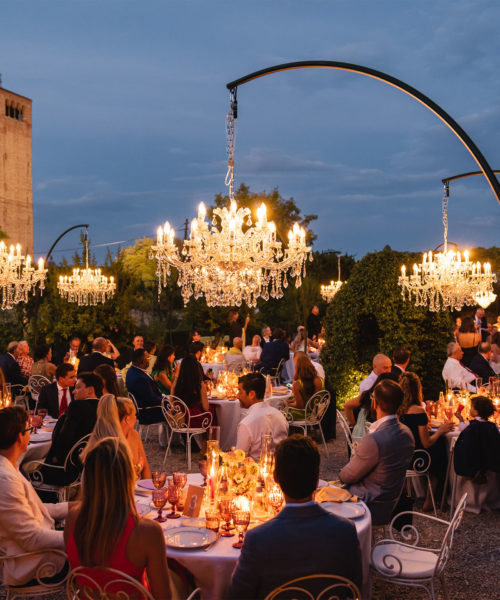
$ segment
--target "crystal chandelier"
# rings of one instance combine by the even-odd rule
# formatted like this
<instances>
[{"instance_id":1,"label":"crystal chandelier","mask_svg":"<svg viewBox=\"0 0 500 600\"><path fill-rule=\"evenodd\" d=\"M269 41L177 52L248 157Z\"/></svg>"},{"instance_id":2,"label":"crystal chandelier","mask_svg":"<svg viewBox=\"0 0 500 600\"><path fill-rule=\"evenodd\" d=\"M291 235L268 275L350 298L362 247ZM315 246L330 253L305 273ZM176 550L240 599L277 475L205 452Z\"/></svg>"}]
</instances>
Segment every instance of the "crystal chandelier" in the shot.
<instances>
[{"instance_id":1,"label":"crystal chandelier","mask_svg":"<svg viewBox=\"0 0 500 600\"><path fill-rule=\"evenodd\" d=\"M448 223L447 219L449 188L446 183L443 198L443 215L444 237L443 250L433 255L431 251L423 254L423 262L419 264L414 264L412 273L407 275L405 266L401 266L401 275L397 283L402 287L403 299L414 300L416 306L428 306L430 311L436 311L447 309L461 310L464 305L474 305L478 303L485 307L497 297L493 292L493 284L496 280L496 274L492 272L490 263L475 263L469 260L469 252L464 250L463 259L460 251L449 250L447 241Z\"/></svg>"},{"instance_id":2,"label":"crystal chandelier","mask_svg":"<svg viewBox=\"0 0 500 600\"><path fill-rule=\"evenodd\" d=\"M116 284L113 276L107 277L101 274L101 269L95 269L89 268L89 261L88 257L89 253L88 229L86 229L84 242L85 248L85 261L86 265L84 269L74 268L71 276L65 275L59 277L59 281L57 285L60 295L69 302L75 302L80 306L94 306L100 303L103 303L114 295L116 288Z\"/></svg>"},{"instance_id":3,"label":"crystal chandelier","mask_svg":"<svg viewBox=\"0 0 500 600\"><path fill-rule=\"evenodd\" d=\"M343 284L340 277L340 255L338 258L338 282L331 281L329 285L321 285L321 294L323 298L326 302L330 303Z\"/></svg>"},{"instance_id":4,"label":"crystal chandelier","mask_svg":"<svg viewBox=\"0 0 500 600\"><path fill-rule=\"evenodd\" d=\"M162 284L166 285L171 266L178 270L178 281L185 305L192 296L196 299L204 296L208 306L239 306L244 302L250 307L256 306L257 298L279 298L283 296L283 288L288 287L288 276L295 278L295 286L299 287L305 274L305 264L308 257L312 261L311 248L306 245L304 228L295 224L288 234L288 247L283 250L282 243L277 239L275 223L267 220L267 210L264 203L257 209L257 220L253 223L250 208L238 208L234 198L234 141L235 137L232 98L231 109L227 116L227 137L228 169L226 180L229 191L229 207L214 208L211 225L206 219L206 206L200 202L197 218L192 220L189 239L185 240L180 251L174 240L174 230L168 222L157 230L157 244L152 246L151 258L156 258L160 293Z\"/></svg>"},{"instance_id":5,"label":"crystal chandelier","mask_svg":"<svg viewBox=\"0 0 500 600\"><path fill-rule=\"evenodd\" d=\"M21 302L27 302L29 292L34 292L38 282L42 293L47 271L44 267L44 262L41 257L38 262L38 269L32 265L30 254L25 257L21 254L21 247L18 243L15 248L12 244L8 252L3 240L0 244L0 276L1 306L2 310L11 309L15 305Z\"/></svg>"}]
</instances>

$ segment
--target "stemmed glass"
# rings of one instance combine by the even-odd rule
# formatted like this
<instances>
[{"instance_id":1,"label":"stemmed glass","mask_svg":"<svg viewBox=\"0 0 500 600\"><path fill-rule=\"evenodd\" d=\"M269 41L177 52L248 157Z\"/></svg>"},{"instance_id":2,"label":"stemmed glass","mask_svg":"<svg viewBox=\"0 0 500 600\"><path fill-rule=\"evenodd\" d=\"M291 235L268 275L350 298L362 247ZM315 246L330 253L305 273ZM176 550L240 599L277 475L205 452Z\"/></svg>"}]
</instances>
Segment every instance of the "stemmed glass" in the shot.
<instances>
[{"instance_id":1,"label":"stemmed glass","mask_svg":"<svg viewBox=\"0 0 500 600\"><path fill-rule=\"evenodd\" d=\"M176 513L176 506L179 501L181 489L175 485L169 477L169 482L167 488L167 497L168 501L171 505L171 513L167 514L167 518L172 519L176 519L180 517L180 513Z\"/></svg>"},{"instance_id":2,"label":"stemmed glass","mask_svg":"<svg viewBox=\"0 0 500 600\"><path fill-rule=\"evenodd\" d=\"M37 430L42 424L42 420L41 416L33 414L29 416L29 421L30 425L33 429L33 434L37 434Z\"/></svg>"},{"instance_id":3,"label":"stemmed glass","mask_svg":"<svg viewBox=\"0 0 500 600\"><path fill-rule=\"evenodd\" d=\"M277 515L284 501L284 496L282 491L278 484L274 484L269 491L268 496L268 500L270 504L274 510Z\"/></svg>"},{"instance_id":4,"label":"stemmed glass","mask_svg":"<svg viewBox=\"0 0 500 600\"><path fill-rule=\"evenodd\" d=\"M48 414L48 409L44 408L40 408L39 410L38 408L38 415L42 418L42 422Z\"/></svg>"},{"instance_id":5,"label":"stemmed glass","mask_svg":"<svg viewBox=\"0 0 500 600\"><path fill-rule=\"evenodd\" d=\"M155 488L159 489L163 487L166 481L166 473L162 471L153 471L152 474L152 482Z\"/></svg>"},{"instance_id":6,"label":"stemmed glass","mask_svg":"<svg viewBox=\"0 0 500 600\"><path fill-rule=\"evenodd\" d=\"M141 458L139 458L137 462L133 464L137 479L140 479L142 471L144 466L143 459Z\"/></svg>"},{"instance_id":7,"label":"stemmed glass","mask_svg":"<svg viewBox=\"0 0 500 600\"><path fill-rule=\"evenodd\" d=\"M153 490L152 495L152 501L154 505L158 510L158 516L154 520L161 523L166 521L166 518L162 516L162 510L165 505L167 501L167 498L165 492L167 491L163 488L161 489L157 489Z\"/></svg>"},{"instance_id":8,"label":"stemmed glass","mask_svg":"<svg viewBox=\"0 0 500 600\"><path fill-rule=\"evenodd\" d=\"M232 544L233 547L239 549L243 546L244 534L249 526L250 520L250 512L242 510L235 510L232 514L233 523L238 533L238 541Z\"/></svg>"},{"instance_id":9,"label":"stemmed glass","mask_svg":"<svg viewBox=\"0 0 500 600\"><path fill-rule=\"evenodd\" d=\"M221 526L221 537L231 537L234 535L231 531L231 522L232 514L235 509L235 505L233 499L230 497L224 497L219 500L219 510L222 520L226 522Z\"/></svg>"},{"instance_id":10,"label":"stemmed glass","mask_svg":"<svg viewBox=\"0 0 500 600\"><path fill-rule=\"evenodd\" d=\"M187 474L182 472L174 472L173 475L173 481L174 485L181 489L184 488L187 482Z\"/></svg>"}]
</instances>

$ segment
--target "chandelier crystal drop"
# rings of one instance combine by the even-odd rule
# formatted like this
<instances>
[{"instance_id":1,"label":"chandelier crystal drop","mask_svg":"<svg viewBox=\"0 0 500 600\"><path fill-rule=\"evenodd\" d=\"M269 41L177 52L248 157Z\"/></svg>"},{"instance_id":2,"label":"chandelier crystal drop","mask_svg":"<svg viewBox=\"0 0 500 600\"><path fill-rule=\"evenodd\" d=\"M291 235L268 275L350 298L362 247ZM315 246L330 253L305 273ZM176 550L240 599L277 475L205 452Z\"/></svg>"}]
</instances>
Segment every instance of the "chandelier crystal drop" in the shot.
<instances>
[{"instance_id":1,"label":"chandelier crystal drop","mask_svg":"<svg viewBox=\"0 0 500 600\"><path fill-rule=\"evenodd\" d=\"M86 230L85 237L85 258L86 264L85 268L74 268L72 275L60 276L57 286L59 290L60 295L69 302L75 302L80 306L94 306L105 302L113 296L116 290L116 284L113 276L108 277L103 275L100 268L95 269L89 268L88 259L89 250L88 233Z\"/></svg>"},{"instance_id":2,"label":"chandelier crystal drop","mask_svg":"<svg viewBox=\"0 0 500 600\"><path fill-rule=\"evenodd\" d=\"M496 281L496 274L492 272L490 263L473 262L469 260L469 251L463 251L463 258L460 251L449 250L447 240L448 223L447 214L449 189L446 184L443 199L443 215L444 237L443 250L434 254L430 251L423 254L423 263L414 264L412 273L406 274L406 266L402 266L398 283L402 288L403 299L413 300L416 306L428 306L430 311L436 311L448 309L461 310L464 305L474 305L479 304L485 308L497 297L493 292L493 285Z\"/></svg>"},{"instance_id":3,"label":"chandelier crystal drop","mask_svg":"<svg viewBox=\"0 0 500 600\"><path fill-rule=\"evenodd\" d=\"M1 309L4 310L12 309L15 304L28 301L28 296L30 292L34 293L38 283L41 292L43 292L47 271L44 267L44 262L42 258L39 259L37 269L32 263L30 255L24 257L21 253L21 247L18 243L15 248L12 244L8 250L3 240L0 244L0 279Z\"/></svg>"},{"instance_id":4,"label":"chandelier crystal drop","mask_svg":"<svg viewBox=\"0 0 500 600\"><path fill-rule=\"evenodd\" d=\"M267 210L265 204L261 204L257 211L257 220L253 221L250 209L238 207L234 197L234 133L233 103L227 117L228 172L225 180L229 190L229 206L214 209L211 225L207 220L207 211L204 203L200 203L197 218L192 220L189 237L179 248L175 240L175 232L168 222L157 230L157 243L151 247L151 257L156 259L160 294L162 285L166 286L171 266L178 270L178 281L185 305L192 296L196 299L204 296L208 306L239 306L244 302L250 307L254 307L259 297L265 299L282 297L290 276L294 278L296 287L300 286L306 273L305 264L308 258L312 260L311 248L306 245L306 231L296 223L288 234L288 247L284 248L277 238L275 222L267 220Z\"/></svg>"},{"instance_id":5,"label":"chandelier crystal drop","mask_svg":"<svg viewBox=\"0 0 500 600\"><path fill-rule=\"evenodd\" d=\"M334 282L333 280L327 285L321 285L321 289L320 291L323 298L326 302L330 303L341 287L345 282L342 282L340 276L340 255L338 258L338 280Z\"/></svg>"}]
</instances>

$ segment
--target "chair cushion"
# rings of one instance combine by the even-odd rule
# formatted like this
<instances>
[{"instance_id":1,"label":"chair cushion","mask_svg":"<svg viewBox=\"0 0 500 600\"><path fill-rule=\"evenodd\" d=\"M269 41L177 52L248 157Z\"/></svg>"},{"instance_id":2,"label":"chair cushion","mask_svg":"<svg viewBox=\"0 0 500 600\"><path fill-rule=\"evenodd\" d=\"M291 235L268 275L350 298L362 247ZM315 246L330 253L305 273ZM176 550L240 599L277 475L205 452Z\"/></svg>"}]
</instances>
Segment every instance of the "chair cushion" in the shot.
<instances>
[{"instance_id":1,"label":"chair cushion","mask_svg":"<svg viewBox=\"0 0 500 600\"><path fill-rule=\"evenodd\" d=\"M396 557L402 562L402 572L396 577L409 578L423 578L432 577L437 563L437 555L431 551L407 547L394 542L395 543L376 544L373 550L372 559L372 564L376 570L383 574L391 575L398 572L399 568L399 564L388 557L387 562L388 566L394 564L394 569L391 569L384 565L384 556L391 555Z\"/></svg>"}]
</instances>

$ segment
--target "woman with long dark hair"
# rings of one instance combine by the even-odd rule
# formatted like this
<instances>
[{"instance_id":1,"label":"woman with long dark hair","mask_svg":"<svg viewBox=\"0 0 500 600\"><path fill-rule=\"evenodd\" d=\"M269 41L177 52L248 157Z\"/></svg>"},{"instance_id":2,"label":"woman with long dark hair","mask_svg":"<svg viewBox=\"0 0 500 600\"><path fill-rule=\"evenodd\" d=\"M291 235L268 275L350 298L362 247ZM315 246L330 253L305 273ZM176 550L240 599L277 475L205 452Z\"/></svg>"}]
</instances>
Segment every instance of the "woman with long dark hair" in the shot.
<instances>
[{"instance_id":1,"label":"woman with long dark hair","mask_svg":"<svg viewBox=\"0 0 500 600\"><path fill-rule=\"evenodd\" d=\"M175 369L174 363L175 359L175 349L170 345L164 345L161 349L158 355L157 360L152 373L153 378L157 383L160 389L165 395L170 395L174 379Z\"/></svg>"},{"instance_id":2,"label":"woman with long dark hair","mask_svg":"<svg viewBox=\"0 0 500 600\"><path fill-rule=\"evenodd\" d=\"M107 364L101 364L94 369L94 373L98 375L102 379L103 383L103 394L111 394L115 397L121 395L119 387L115 370L111 365Z\"/></svg>"},{"instance_id":3,"label":"woman with long dark hair","mask_svg":"<svg viewBox=\"0 0 500 600\"><path fill-rule=\"evenodd\" d=\"M177 377L172 387L171 393L181 399L188 407L191 417L191 426L196 427L200 420L197 416L204 412L211 412L215 418L215 411L209 405L206 385L202 378L200 366L196 358L192 355L188 355L182 360Z\"/></svg>"}]
</instances>

